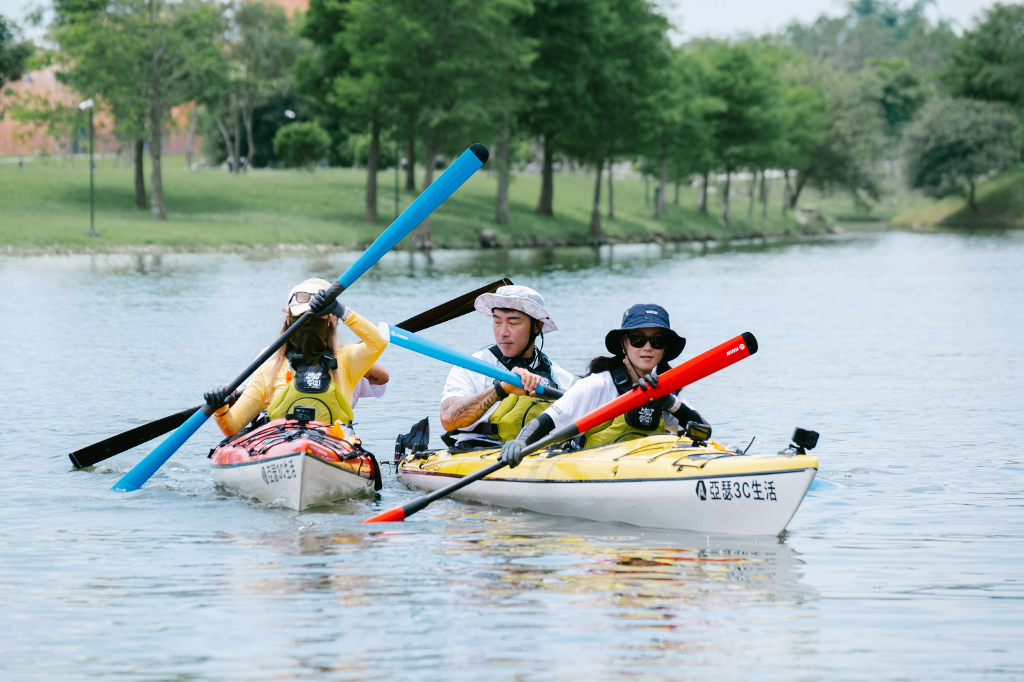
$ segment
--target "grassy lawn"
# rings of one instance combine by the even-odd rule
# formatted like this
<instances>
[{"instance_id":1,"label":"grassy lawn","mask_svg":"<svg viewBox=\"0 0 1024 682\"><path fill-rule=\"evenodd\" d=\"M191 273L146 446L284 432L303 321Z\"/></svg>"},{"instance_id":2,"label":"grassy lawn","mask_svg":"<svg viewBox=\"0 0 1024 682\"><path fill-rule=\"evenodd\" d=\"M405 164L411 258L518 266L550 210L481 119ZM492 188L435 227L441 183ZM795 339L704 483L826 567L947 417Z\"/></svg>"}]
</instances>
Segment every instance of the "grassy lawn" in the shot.
<instances>
[{"instance_id":1,"label":"grassy lawn","mask_svg":"<svg viewBox=\"0 0 1024 682\"><path fill-rule=\"evenodd\" d=\"M969 208L965 199L952 197L940 200L921 199L913 206L901 212L891 220L894 226L928 227L933 226L980 228L1024 228L1024 166L1017 166L1000 175L979 184L976 191L976 201L979 211L975 215Z\"/></svg>"},{"instance_id":2,"label":"grassy lawn","mask_svg":"<svg viewBox=\"0 0 1024 682\"><path fill-rule=\"evenodd\" d=\"M0 163L0 245L30 248L107 248L125 245L157 245L178 248L197 248L289 244L355 246L371 242L394 216L394 171L380 173L379 224L363 221L365 171L333 168L307 172L291 170L258 170L236 177L216 168L185 172L182 157L167 156L163 168L168 221L151 221L148 211L133 208L132 170L107 158L96 163L96 224L101 238L87 238L89 201L88 162L32 161L20 171L17 164ZM493 222L496 178L481 171L434 214L433 231L434 246L472 246L479 243L479 230L492 227L503 246L537 243L579 243L588 240L594 174L558 173L555 179L555 219L535 215L540 179L536 176L516 176L511 184L512 225L502 227ZM774 186L767 218L762 219L757 205L752 221L747 221L746 187L734 182L733 223L727 227L720 224L720 199L713 195L708 218L697 214L695 189L683 187L678 207L670 202L664 221L653 220L653 205L645 205L645 186L641 180L615 181L616 219L607 219L607 184L602 193L604 235L614 240L643 240L659 235L680 239L705 237L724 238L797 232L807 229L779 213L781 185ZM402 209L414 199L413 193L400 192ZM815 197L810 193L801 203L812 203Z\"/></svg>"}]
</instances>

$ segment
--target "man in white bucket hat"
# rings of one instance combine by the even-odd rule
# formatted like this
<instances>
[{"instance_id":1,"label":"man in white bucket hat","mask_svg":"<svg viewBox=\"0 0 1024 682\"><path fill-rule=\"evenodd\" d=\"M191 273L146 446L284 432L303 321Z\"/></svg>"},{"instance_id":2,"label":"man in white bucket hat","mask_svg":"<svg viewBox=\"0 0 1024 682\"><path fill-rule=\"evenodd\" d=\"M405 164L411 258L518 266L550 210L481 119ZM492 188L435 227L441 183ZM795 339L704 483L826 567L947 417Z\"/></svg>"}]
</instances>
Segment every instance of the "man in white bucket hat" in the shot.
<instances>
[{"instance_id":1,"label":"man in white bucket hat","mask_svg":"<svg viewBox=\"0 0 1024 682\"><path fill-rule=\"evenodd\" d=\"M495 345L480 350L473 356L485 362L505 368L520 376L526 390L459 367L453 367L449 374L442 395L439 420L447 432L441 439L453 449L467 449L499 447L501 443L515 438L522 426L547 408L551 401L533 394L533 390L541 383L565 391L573 384L575 377L551 361L536 345L537 337L558 329L546 310L544 299L539 293L525 286L510 285L501 287L494 293L483 294L475 300L475 310L491 318Z\"/></svg>"}]
</instances>

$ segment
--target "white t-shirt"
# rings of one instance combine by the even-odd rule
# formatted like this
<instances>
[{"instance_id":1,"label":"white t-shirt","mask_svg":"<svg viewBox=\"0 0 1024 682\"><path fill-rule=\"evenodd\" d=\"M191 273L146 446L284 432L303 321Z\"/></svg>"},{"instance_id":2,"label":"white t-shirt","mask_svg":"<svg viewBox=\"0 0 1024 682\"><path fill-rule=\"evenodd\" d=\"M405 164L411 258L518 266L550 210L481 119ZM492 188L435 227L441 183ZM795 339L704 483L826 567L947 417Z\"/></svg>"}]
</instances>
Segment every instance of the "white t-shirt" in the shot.
<instances>
[{"instance_id":1,"label":"white t-shirt","mask_svg":"<svg viewBox=\"0 0 1024 682\"><path fill-rule=\"evenodd\" d=\"M353 410L361 397L367 397L379 398L383 397L386 391L386 384L371 384L364 375L357 383L353 391L351 403Z\"/></svg>"},{"instance_id":2,"label":"white t-shirt","mask_svg":"<svg viewBox=\"0 0 1024 682\"><path fill-rule=\"evenodd\" d=\"M494 379L458 366L450 369L441 397L441 402L451 397L467 397L475 395L493 386ZM552 362L551 373L553 379L563 391L572 386L576 379L574 375ZM472 355L487 363L498 367L502 366L488 346ZM497 401L473 424L459 431L470 432L480 424L488 420L489 416L497 407ZM473 439L493 440L497 444L499 440L471 433L456 436L456 442ZM535 352L530 368L535 368L540 356Z\"/></svg>"},{"instance_id":3,"label":"white t-shirt","mask_svg":"<svg viewBox=\"0 0 1024 682\"><path fill-rule=\"evenodd\" d=\"M566 394L550 406L545 412L552 420L556 430L571 424L581 417L615 399L619 396L610 372L605 371L580 378ZM673 433L677 432L679 424L677 418L665 411L663 415L665 421L666 429ZM680 397L681 401L689 407L688 403Z\"/></svg>"}]
</instances>

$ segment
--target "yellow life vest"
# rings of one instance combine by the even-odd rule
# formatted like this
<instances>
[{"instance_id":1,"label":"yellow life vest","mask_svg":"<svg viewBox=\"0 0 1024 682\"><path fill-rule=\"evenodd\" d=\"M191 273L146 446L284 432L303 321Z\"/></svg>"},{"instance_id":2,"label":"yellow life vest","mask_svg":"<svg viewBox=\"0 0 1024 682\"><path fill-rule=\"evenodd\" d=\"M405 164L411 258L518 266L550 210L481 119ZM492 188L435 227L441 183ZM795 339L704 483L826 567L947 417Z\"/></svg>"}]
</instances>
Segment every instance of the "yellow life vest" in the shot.
<instances>
[{"instance_id":1,"label":"yellow life vest","mask_svg":"<svg viewBox=\"0 0 1024 682\"><path fill-rule=\"evenodd\" d=\"M331 377L330 369L337 366L336 359L325 354L318 365L308 366L302 362L302 355L291 356L293 375L284 389L275 396L267 410L267 415L270 420L279 419L293 413L296 406L311 407L316 410L315 421L331 424L338 420L345 424L350 424L353 419L353 412L348 400Z\"/></svg>"},{"instance_id":2,"label":"yellow life vest","mask_svg":"<svg viewBox=\"0 0 1024 682\"><path fill-rule=\"evenodd\" d=\"M582 443L583 447L591 447L641 438L660 432L666 432L663 410L646 404L608 421L598 425L586 431ZM620 365L609 370L617 392L621 395L632 389L628 374L624 366Z\"/></svg>"},{"instance_id":3,"label":"yellow life vest","mask_svg":"<svg viewBox=\"0 0 1024 682\"><path fill-rule=\"evenodd\" d=\"M518 434L527 423L541 414L554 402L548 398L540 397L509 395L501 401L488 418L489 422L497 427L497 435L502 443L515 439Z\"/></svg>"}]
</instances>

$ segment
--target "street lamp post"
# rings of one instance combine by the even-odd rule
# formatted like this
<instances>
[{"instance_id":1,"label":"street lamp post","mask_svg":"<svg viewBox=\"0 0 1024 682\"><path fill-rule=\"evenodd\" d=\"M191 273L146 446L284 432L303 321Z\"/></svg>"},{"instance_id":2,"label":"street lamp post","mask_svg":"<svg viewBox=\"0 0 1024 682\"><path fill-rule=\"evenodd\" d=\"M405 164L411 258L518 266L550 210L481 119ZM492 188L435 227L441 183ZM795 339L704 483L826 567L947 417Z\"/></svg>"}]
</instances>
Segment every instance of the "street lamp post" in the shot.
<instances>
[{"instance_id":1,"label":"street lamp post","mask_svg":"<svg viewBox=\"0 0 1024 682\"><path fill-rule=\"evenodd\" d=\"M94 237L101 236L95 231L94 210L95 199L94 188L94 134L93 115L94 103L91 98L80 103L79 108L83 111L88 110L89 114L89 155L90 161L89 165L90 173L90 229L87 236Z\"/></svg>"}]
</instances>

